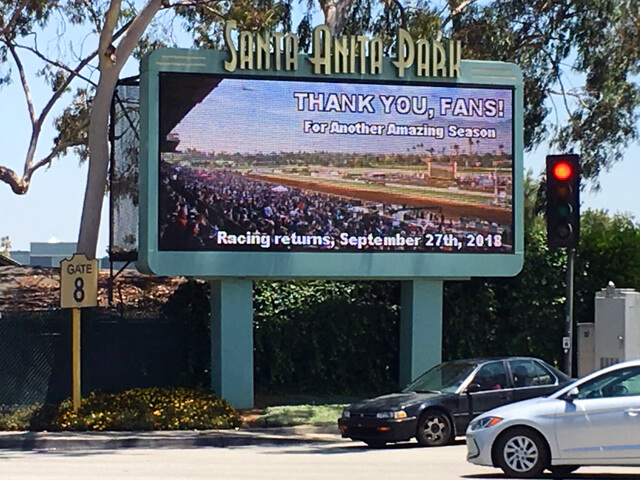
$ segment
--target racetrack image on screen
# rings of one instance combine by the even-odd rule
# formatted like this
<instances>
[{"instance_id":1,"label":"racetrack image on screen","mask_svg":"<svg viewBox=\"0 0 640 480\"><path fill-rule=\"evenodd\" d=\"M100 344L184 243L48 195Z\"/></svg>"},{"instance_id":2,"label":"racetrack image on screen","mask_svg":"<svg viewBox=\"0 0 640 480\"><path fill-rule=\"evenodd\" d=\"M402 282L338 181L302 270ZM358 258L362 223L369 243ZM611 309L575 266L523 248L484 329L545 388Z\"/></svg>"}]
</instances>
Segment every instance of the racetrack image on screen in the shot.
<instances>
[{"instance_id":1,"label":"racetrack image on screen","mask_svg":"<svg viewBox=\"0 0 640 480\"><path fill-rule=\"evenodd\" d=\"M269 251L513 253L513 90L507 87L445 86L302 81L277 79L245 79L206 75L164 74L160 82L160 123L159 249L163 251Z\"/></svg>"}]
</instances>

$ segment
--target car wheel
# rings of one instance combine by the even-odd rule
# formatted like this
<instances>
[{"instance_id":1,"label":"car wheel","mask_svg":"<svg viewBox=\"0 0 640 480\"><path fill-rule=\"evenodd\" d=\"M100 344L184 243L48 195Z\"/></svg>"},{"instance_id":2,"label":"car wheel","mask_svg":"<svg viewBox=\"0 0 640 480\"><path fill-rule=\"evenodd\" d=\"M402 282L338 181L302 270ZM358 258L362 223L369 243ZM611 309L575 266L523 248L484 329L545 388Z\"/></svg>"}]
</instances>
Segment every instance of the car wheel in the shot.
<instances>
[{"instance_id":1,"label":"car wheel","mask_svg":"<svg viewBox=\"0 0 640 480\"><path fill-rule=\"evenodd\" d=\"M371 440L369 441L365 441L365 442L369 448L376 449L384 448L386 446L386 442L385 441L375 440Z\"/></svg>"},{"instance_id":2,"label":"car wheel","mask_svg":"<svg viewBox=\"0 0 640 480\"><path fill-rule=\"evenodd\" d=\"M581 466L575 465L564 465L562 466L552 466L548 468L550 471L554 479L562 479L577 470Z\"/></svg>"},{"instance_id":3,"label":"car wheel","mask_svg":"<svg viewBox=\"0 0 640 480\"><path fill-rule=\"evenodd\" d=\"M417 425L416 439L421 446L441 446L449 444L453 439L453 432L451 423L447 415L439 411L431 410L423 413L420 418Z\"/></svg>"},{"instance_id":4,"label":"car wheel","mask_svg":"<svg viewBox=\"0 0 640 480\"><path fill-rule=\"evenodd\" d=\"M540 476L545 468L549 466L550 460L547 446L544 440L538 433L533 430L525 428L514 428L500 437L496 445L497 463L507 476L513 477L528 478Z\"/></svg>"}]
</instances>

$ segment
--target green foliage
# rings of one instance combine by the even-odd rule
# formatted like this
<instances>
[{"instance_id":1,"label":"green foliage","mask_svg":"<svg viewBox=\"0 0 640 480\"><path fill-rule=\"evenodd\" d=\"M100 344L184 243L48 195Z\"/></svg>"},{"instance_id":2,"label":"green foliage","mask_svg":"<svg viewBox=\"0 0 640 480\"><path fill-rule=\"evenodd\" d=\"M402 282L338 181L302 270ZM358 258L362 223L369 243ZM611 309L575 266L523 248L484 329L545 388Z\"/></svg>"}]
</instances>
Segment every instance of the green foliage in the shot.
<instances>
[{"instance_id":1,"label":"green foliage","mask_svg":"<svg viewBox=\"0 0 640 480\"><path fill-rule=\"evenodd\" d=\"M290 1L268 0L237 0L233 2L201 2L194 6L176 7L177 14L184 19L184 28L193 37L195 46L199 48L221 48L223 43L222 36L225 20L236 20L239 29L254 31L269 30L291 31L291 5Z\"/></svg>"},{"instance_id":2,"label":"green foliage","mask_svg":"<svg viewBox=\"0 0 640 480\"><path fill-rule=\"evenodd\" d=\"M638 119L640 103L640 90L634 78L640 71L640 23L640 2L621 0L497 0L478 2L440 2L418 1L401 9L398 2L379 2L371 0L355 0L351 4L343 33L379 35L385 43L385 54L394 55L395 30L401 25L404 10L408 29L415 38L437 38L441 36L462 40L464 45L463 58L514 62L522 68L524 80L525 122L524 140L526 149L531 150L546 140L560 151L580 151L583 158L583 177L593 180L594 187L599 187L597 179L601 172L623 158L624 149L638 137ZM298 30L301 34L301 46L309 49L310 15L305 15ZM576 84L573 78L584 78L584 84ZM338 5L351 0L339 0Z\"/></svg>"},{"instance_id":3,"label":"green foliage","mask_svg":"<svg viewBox=\"0 0 640 480\"><path fill-rule=\"evenodd\" d=\"M501 336L499 345L504 345L504 354L517 355L530 354L557 365L562 357L561 340L564 330L565 268L565 257L562 251L550 252L546 245L546 230L541 226L530 231L526 237L525 254L525 265L521 273L513 278L495 279L495 292L499 302L497 316L501 321Z\"/></svg>"},{"instance_id":4,"label":"green foliage","mask_svg":"<svg viewBox=\"0 0 640 480\"><path fill-rule=\"evenodd\" d=\"M525 145L528 150L547 139L561 151L579 150L584 158L583 173L585 178L596 179L602 169L621 159L623 150L637 135L637 122L640 96L637 84L631 78L640 69L640 51L637 40L640 3L617 0L567 0L552 2L541 0L514 1L510 0L495 0L463 11L450 32L451 36L462 39L467 46L465 57L472 58L512 61L521 66L525 81ZM583 75L586 79L585 85L569 88L565 75L569 69L574 76ZM546 119L552 111L550 105L555 105L556 124L551 132ZM568 119L557 124L560 117Z\"/></svg>"},{"instance_id":5,"label":"green foliage","mask_svg":"<svg viewBox=\"0 0 640 480\"><path fill-rule=\"evenodd\" d=\"M524 267L521 273L513 278L484 279L475 278L465 282L453 282L445 284L443 357L447 359L481 356L510 355L534 355L552 363L560 361L561 353L558 339L562 337L563 321L563 266L561 254L549 252L546 247L544 232L538 228L528 236Z\"/></svg>"},{"instance_id":6,"label":"green foliage","mask_svg":"<svg viewBox=\"0 0 640 480\"><path fill-rule=\"evenodd\" d=\"M465 46L464 58L515 62L523 69L525 106L524 137L526 150L531 150L547 140L558 151L579 151L583 157L582 174L598 188L598 175L623 158L625 147L638 138L640 90L635 80L640 70L640 49L639 34L640 2L624 0L511 0L430 2L421 0L414 2L363 0L339 0L330 3L340 10L346 6L346 20L342 34L370 34L383 38L386 55L394 55L396 28L404 25L417 38L447 37L462 40ZM13 81L22 81L18 74L19 57L29 50L42 62L36 69L54 90L51 100L54 104L63 98L70 103L54 121L58 134L43 165L68 153L70 148L83 159L87 157L86 143L91 84L88 74L95 65L90 58L81 59L59 38L53 55L35 41L57 21L59 32L70 26L97 38L105 23L105 15L110 4L109 0L33 0L25 3L12 0L0 0L0 87ZM302 50L309 50L314 12L330 2L306 0L297 4L304 9L299 25L292 25L292 10L296 4L288 0L240 0L232 2L167 2L173 6L162 9L141 37L134 55L138 57L159 46L179 46L180 31L187 33L198 48L221 48L224 21L235 20L241 30L298 31ZM117 29L126 29L138 15L144 2L125 2L118 14ZM32 171L18 184L8 175L5 179L16 193L26 193ZM83 83L73 95L60 95L70 89L72 81ZM32 165L35 148L27 150L26 166ZM42 124L33 127L36 142ZM51 112L48 105L41 113L45 117ZM576 85L575 78L584 80Z\"/></svg>"},{"instance_id":7,"label":"green foliage","mask_svg":"<svg viewBox=\"0 0 640 480\"><path fill-rule=\"evenodd\" d=\"M310 282L257 282L254 295L255 321L255 374L256 388L263 392L299 392L312 391L326 393L370 392L393 389L397 380L398 331L398 284L389 282L342 282L314 281Z\"/></svg>"},{"instance_id":8,"label":"green foliage","mask_svg":"<svg viewBox=\"0 0 640 480\"><path fill-rule=\"evenodd\" d=\"M581 231L580 246L577 252L575 287L577 295L574 309L575 317L578 322L588 322L593 321L595 312L594 293L605 287L612 280L618 288L634 288L640 291L640 225L633 218L628 215L617 214L612 216L603 211L586 211L581 218Z\"/></svg>"},{"instance_id":9,"label":"green foliage","mask_svg":"<svg viewBox=\"0 0 640 480\"><path fill-rule=\"evenodd\" d=\"M184 388L166 389L151 388L143 389L137 388L115 394L94 392L83 398L77 414L73 412L71 400L67 399L59 405L46 404L20 407L9 413L0 414L0 430L97 431L109 430L119 431L170 430L232 428L239 426L241 421L238 413L231 405L211 392Z\"/></svg>"},{"instance_id":10,"label":"green foliage","mask_svg":"<svg viewBox=\"0 0 640 480\"><path fill-rule=\"evenodd\" d=\"M205 388L209 388L211 384L210 367L211 358L210 341L210 325L209 316L210 308L208 300L209 294L209 284L201 281L190 280L178 287L178 288L163 307L162 315L167 318L179 323L187 338L187 350L184 355L186 362L183 381L183 385L197 386Z\"/></svg>"},{"instance_id":11,"label":"green foliage","mask_svg":"<svg viewBox=\"0 0 640 480\"><path fill-rule=\"evenodd\" d=\"M0 412L0 431L24 431L29 429L31 418L39 412L42 407L40 404L35 405L19 406Z\"/></svg>"}]
</instances>

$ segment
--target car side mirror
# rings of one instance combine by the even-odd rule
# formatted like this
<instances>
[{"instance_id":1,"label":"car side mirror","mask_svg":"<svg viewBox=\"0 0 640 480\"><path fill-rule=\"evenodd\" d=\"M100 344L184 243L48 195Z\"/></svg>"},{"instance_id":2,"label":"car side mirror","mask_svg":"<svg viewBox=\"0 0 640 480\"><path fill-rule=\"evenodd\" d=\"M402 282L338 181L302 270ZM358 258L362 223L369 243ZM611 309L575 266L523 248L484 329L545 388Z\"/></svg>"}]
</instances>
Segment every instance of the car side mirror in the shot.
<instances>
[{"instance_id":1,"label":"car side mirror","mask_svg":"<svg viewBox=\"0 0 640 480\"><path fill-rule=\"evenodd\" d=\"M475 382L470 384L469 384L466 390L466 393L471 394L469 393L474 393L478 392L482 390L482 388L480 384Z\"/></svg>"},{"instance_id":2,"label":"car side mirror","mask_svg":"<svg viewBox=\"0 0 640 480\"><path fill-rule=\"evenodd\" d=\"M579 395L579 390L576 386L569 391L565 394L564 394L562 398L566 401L569 402L573 402Z\"/></svg>"}]
</instances>

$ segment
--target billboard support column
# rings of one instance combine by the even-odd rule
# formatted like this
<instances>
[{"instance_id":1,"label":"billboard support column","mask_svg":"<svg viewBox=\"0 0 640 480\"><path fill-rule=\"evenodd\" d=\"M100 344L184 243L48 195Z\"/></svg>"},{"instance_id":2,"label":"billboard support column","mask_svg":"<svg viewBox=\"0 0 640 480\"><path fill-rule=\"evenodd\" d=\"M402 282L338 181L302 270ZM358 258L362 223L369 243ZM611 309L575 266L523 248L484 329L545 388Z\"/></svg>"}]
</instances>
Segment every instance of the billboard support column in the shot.
<instances>
[{"instance_id":1,"label":"billboard support column","mask_svg":"<svg viewBox=\"0 0 640 480\"><path fill-rule=\"evenodd\" d=\"M211 289L210 305L211 309L210 317L211 323L211 378L213 391L237 408L246 408L253 407L254 399L253 356L253 282L249 279L227 279L218 281L210 281Z\"/></svg>"},{"instance_id":2,"label":"billboard support column","mask_svg":"<svg viewBox=\"0 0 640 480\"><path fill-rule=\"evenodd\" d=\"M417 280L401 281L401 304L399 366L399 379L401 386L405 386L429 368L441 362L442 350L442 332L443 280Z\"/></svg>"}]
</instances>

